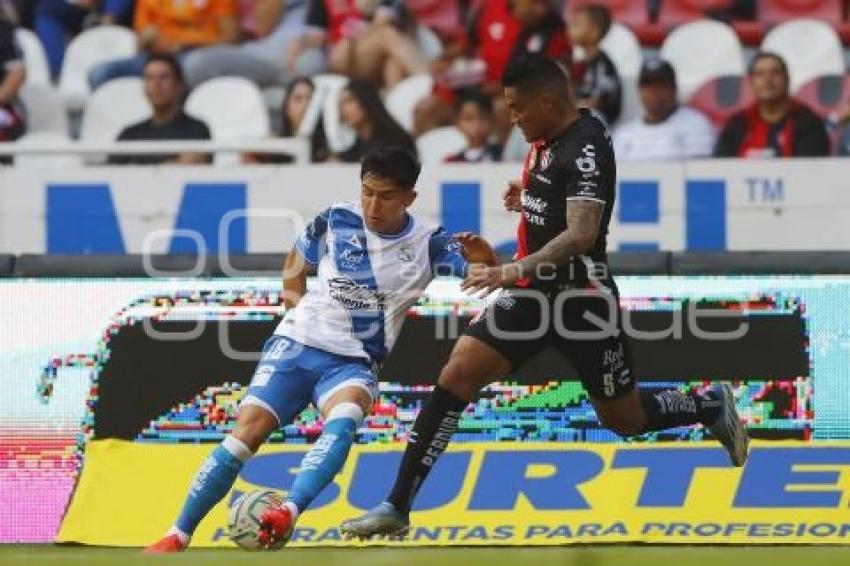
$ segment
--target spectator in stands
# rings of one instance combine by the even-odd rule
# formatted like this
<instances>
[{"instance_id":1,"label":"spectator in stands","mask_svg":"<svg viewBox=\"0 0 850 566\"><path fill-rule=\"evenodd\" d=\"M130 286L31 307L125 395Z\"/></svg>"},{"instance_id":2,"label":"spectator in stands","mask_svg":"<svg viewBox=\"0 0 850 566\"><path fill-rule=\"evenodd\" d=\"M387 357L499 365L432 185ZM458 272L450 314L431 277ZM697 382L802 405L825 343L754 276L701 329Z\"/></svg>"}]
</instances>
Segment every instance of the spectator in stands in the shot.
<instances>
[{"instance_id":1,"label":"spectator in stands","mask_svg":"<svg viewBox=\"0 0 850 566\"><path fill-rule=\"evenodd\" d=\"M187 54L183 62L188 86L193 88L205 81L218 76L238 76L246 78L263 87L288 83L293 77L287 65L285 56L292 43L298 41L304 32L307 7L307 0L258 0L254 6L250 30L256 38L240 45L218 45L195 50Z\"/></svg>"},{"instance_id":2,"label":"spectator in stands","mask_svg":"<svg viewBox=\"0 0 850 566\"><path fill-rule=\"evenodd\" d=\"M825 156L830 154L830 144L824 121L806 106L792 99L789 90L790 81L787 65L781 57L773 53L761 52L751 62L748 71L748 76L755 99L754 104L729 118L721 134L714 152L716 157L784 157Z\"/></svg>"},{"instance_id":3,"label":"spectator in stands","mask_svg":"<svg viewBox=\"0 0 850 566\"><path fill-rule=\"evenodd\" d=\"M356 140L353 146L333 158L345 162L359 162L363 156L382 146L401 146L417 155L417 149L410 135L394 120L385 107L375 86L371 83L355 79L342 91L340 98L340 117L342 123L352 128L356 133Z\"/></svg>"},{"instance_id":4,"label":"spectator in stands","mask_svg":"<svg viewBox=\"0 0 850 566\"><path fill-rule=\"evenodd\" d=\"M415 133L419 135L450 120L451 109L459 93L468 88L479 88L493 98L495 132L500 144L504 144L512 130L506 107L501 100L501 76L508 63L514 58L532 52L544 53L567 63L571 56L571 47L564 22L558 12L548 0L489 0L480 3L472 15L468 34L463 45L449 45L443 57L432 68L437 84L434 94L418 103L415 113Z\"/></svg>"},{"instance_id":5,"label":"spectator in stands","mask_svg":"<svg viewBox=\"0 0 850 566\"><path fill-rule=\"evenodd\" d=\"M81 31L84 26L97 23L110 24L126 21L132 9L133 0L53 0L36 0L34 15L35 30L46 50L50 72L55 80L60 73L65 51L68 41Z\"/></svg>"},{"instance_id":6,"label":"spectator in stands","mask_svg":"<svg viewBox=\"0 0 850 566\"><path fill-rule=\"evenodd\" d=\"M446 162L463 163L478 163L497 162L501 160L501 147L490 142L493 126L493 119L491 101L486 95L471 93L461 98L457 108L456 127L462 132L467 141L467 147L462 151L447 158Z\"/></svg>"},{"instance_id":7,"label":"spectator in stands","mask_svg":"<svg viewBox=\"0 0 850 566\"><path fill-rule=\"evenodd\" d=\"M144 92L153 110L153 117L128 127L119 134L118 141L206 140L211 140L210 130L205 123L186 114L183 109L183 101L185 93L185 85L181 66L175 56L163 54L155 54L150 57L143 68ZM166 163L187 164L195 164L208 163L211 159L206 155L188 152L177 155L133 155L111 156L109 162L113 164L135 164L146 165Z\"/></svg>"},{"instance_id":8,"label":"spectator in stands","mask_svg":"<svg viewBox=\"0 0 850 566\"><path fill-rule=\"evenodd\" d=\"M15 39L15 25L6 18L0 18L0 142L12 141L21 137L25 131L24 111L19 99L18 94L26 79L26 72L22 54Z\"/></svg>"},{"instance_id":9,"label":"spectator in stands","mask_svg":"<svg viewBox=\"0 0 850 566\"><path fill-rule=\"evenodd\" d=\"M675 70L669 63L660 59L651 59L642 66L639 75L640 97L645 114L619 127L614 133L614 145L617 158L622 161L672 160L711 156L715 138L714 130L708 118L696 110L679 104Z\"/></svg>"},{"instance_id":10,"label":"spectator in stands","mask_svg":"<svg viewBox=\"0 0 850 566\"><path fill-rule=\"evenodd\" d=\"M299 42L294 42L286 59L291 72L308 75L326 68L333 72L391 87L407 76L426 72L428 67L426 60L411 37L406 31L410 26L402 3L392 0L311 0L307 16L308 31Z\"/></svg>"},{"instance_id":11,"label":"spectator in stands","mask_svg":"<svg viewBox=\"0 0 850 566\"><path fill-rule=\"evenodd\" d=\"M281 109L281 121L280 136L284 138L297 137L316 87L311 79L306 77L297 77L291 81L287 89ZM310 138L311 148L311 161L316 162L326 161L329 157L322 121L318 120L315 128ZM288 164L294 162L294 157L287 155L248 155L244 157L243 162L250 163L269 163Z\"/></svg>"},{"instance_id":12,"label":"spectator in stands","mask_svg":"<svg viewBox=\"0 0 850 566\"><path fill-rule=\"evenodd\" d=\"M137 0L134 25L141 51L134 57L106 62L94 68L89 75L89 81L93 89L110 80L121 77L140 76L150 54L170 54L182 57L192 49L212 45L234 43L239 39L239 29L236 0L206 0L200 1L174 0Z\"/></svg>"},{"instance_id":13,"label":"spectator in stands","mask_svg":"<svg viewBox=\"0 0 850 566\"><path fill-rule=\"evenodd\" d=\"M575 85L577 102L579 106L593 109L603 116L608 125L614 124L620 116L622 101L622 90L620 78L615 65L601 47L601 43L613 24L610 10L604 5L591 4L581 6L574 11L569 24L569 32L572 43L583 50L583 57L573 65L573 81Z\"/></svg>"}]
</instances>

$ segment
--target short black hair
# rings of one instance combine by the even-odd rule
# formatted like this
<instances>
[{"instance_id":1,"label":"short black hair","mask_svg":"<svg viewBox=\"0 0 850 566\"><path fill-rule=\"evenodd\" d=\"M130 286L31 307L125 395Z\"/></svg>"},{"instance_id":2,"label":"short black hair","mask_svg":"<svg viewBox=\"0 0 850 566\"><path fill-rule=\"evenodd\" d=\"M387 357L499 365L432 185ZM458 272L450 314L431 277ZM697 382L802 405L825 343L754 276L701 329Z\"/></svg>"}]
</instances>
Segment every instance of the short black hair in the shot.
<instances>
[{"instance_id":1,"label":"short black hair","mask_svg":"<svg viewBox=\"0 0 850 566\"><path fill-rule=\"evenodd\" d=\"M460 112L464 105L468 104L473 104L481 111L488 115L492 115L493 111L492 99L482 92L475 90L471 90L462 93L458 98L455 107L456 112Z\"/></svg>"},{"instance_id":2,"label":"short black hair","mask_svg":"<svg viewBox=\"0 0 850 566\"><path fill-rule=\"evenodd\" d=\"M578 7L574 13L583 13L588 17L591 22L600 32L601 37L605 37L609 31L612 25L612 15L610 9L606 6L602 4L589 4Z\"/></svg>"},{"instance_id":3,"label":"short black hair","mask_svg":"<svg viewBox=\"0 0 850 566\"><path fill-rule=\"evenodd\" d=\"M151 64L157 62L165 64L169 66L174 74L175 78L182 84L185 84L184 73L181 65L177 58L170 54L162 53L157 53L149 56L145 63L144 68L147 68Z\"/></svg>"},{"instance_id":4,"label":"short black hair","mask_svg":"<svg viewBox=\"0 0 850 566\"><path fill-rule=\"evenodd\" d=\"M399 146L384 146L367 153L362 160L360 178L364 179L367 175L371 175L392 181L404 190L412 190L415 186L421 171L421 165L418 159L411 151Z\"/></svg>"},{"instance_id":5,"label":"short black hair","mask_svg":"<svg viewBox=\"0 0 850 566\"><path fill-rule=\"evenodd\" d=\"M524 92L539 92L545 90L566 97L569 90L569 78L567 69L553 58L542 54L532 53L513 58L507 66L502 76L502 85L507 88L512 87Z\"/></svg>"},{"instance_id":6,"label":"short black hair","mask_svg":"<svg viewBox=\"0 0 850 566\"><path fill-rule=\"evenodd\" d=\"M790 73L786 62L783 57L776 53L768 51L758 51L749 64L748 69L748 75L752 75L754 73L756 65L761 61L767 59L771 59L777 62L780 66L786 80L786 81L790 83Z\"/></svg>"}]
</instances>

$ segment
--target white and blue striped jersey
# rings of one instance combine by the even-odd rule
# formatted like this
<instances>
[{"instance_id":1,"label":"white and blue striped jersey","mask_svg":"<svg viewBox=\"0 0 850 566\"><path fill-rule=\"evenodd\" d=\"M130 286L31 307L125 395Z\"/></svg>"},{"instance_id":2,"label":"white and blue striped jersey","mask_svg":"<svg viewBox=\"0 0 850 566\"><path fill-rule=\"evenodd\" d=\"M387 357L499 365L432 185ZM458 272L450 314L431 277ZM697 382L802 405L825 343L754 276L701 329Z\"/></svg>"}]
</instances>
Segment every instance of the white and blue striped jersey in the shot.
<instances>
[{"instance_id":1,"label":"white and blue striped jersey","mask_svg":"<svg viewBox=\"0 0 850 566\"><path fill-rule=\"evenodd\" d=\"M450 275L465 276L468 267L459 242L439 227L426 225L409 215L406 227L398 234L384 235L373 232L365 226L359 203L338 203L323 211L307 227L294 246L310 264L318 265L318 285L305 294L294 309L289 310L275 332L306 345L339 355L366 358L372 363L381 363L394 344L408 311L436 275Z\"/></svg>"}]
</instances>

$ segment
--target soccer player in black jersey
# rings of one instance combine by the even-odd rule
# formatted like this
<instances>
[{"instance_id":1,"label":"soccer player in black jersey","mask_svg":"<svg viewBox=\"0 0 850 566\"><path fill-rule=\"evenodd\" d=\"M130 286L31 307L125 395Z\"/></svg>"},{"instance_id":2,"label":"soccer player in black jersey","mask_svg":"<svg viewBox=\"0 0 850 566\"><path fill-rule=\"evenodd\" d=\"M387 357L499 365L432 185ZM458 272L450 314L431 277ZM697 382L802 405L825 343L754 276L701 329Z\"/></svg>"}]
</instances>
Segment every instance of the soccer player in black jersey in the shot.
<instances>
[{"instance_id":1,"label":"soccer player in black jersey","mask_svg":"<svg viewBox=\"0 0 850 566\"><path fill-rule=\"evenodd\" d=\"M656 392L638 389L620 319L618 290L607 266L606 237L616 195L616 164L611 142L604 126L587 111L576 109L568 93L568 75L556 61L540 54L515 60L504 73L505 97L514 122L532 144L520 181L511 183L504 196L507 209L521 213L518 235L518 252L515 261L495 267L473 266L461 287L470 292L505 290L472 324L455 346L435 388L416 420L393 488L387 501L360 517L344 522L340 528L349 535L367 537L378 534L401 535L407 530L414 497L457 428L463 410L482 387L516 368L552 342L576 367L602 425L623 436L703 423L725 447L733 464L741 467L747 458L748 436L738 417L730 386L716 383L704 393L683 393L673 389Z\"/></svg>"}]
</instances>

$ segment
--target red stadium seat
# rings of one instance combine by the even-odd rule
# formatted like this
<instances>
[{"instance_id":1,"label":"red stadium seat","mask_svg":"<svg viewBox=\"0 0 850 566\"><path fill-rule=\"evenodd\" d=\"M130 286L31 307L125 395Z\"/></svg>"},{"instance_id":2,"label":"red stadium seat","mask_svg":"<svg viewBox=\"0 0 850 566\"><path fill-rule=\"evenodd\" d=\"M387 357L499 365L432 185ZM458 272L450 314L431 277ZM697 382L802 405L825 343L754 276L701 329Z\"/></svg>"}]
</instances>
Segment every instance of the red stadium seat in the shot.
<instances>
[{"instance_id":1,"label":"red stadium seat","mask_svg":"<svg viewBox=\"0 0 850 566\"><path fill-rule=\"evenodd\" d=\"M759 46L766 33L771 27L789 20L801 18L814 18L826 21L837 30L846 44L850 37L850 27L843 21L843 0L759 0L757 10L757 21L735 21L730 22L744 45Z\"/></svg>"},{"instance_id":2,"label":"red stadium seat","mask_svg":"<svg viewBox=\"0 0 850 566\"><path fill-rule=\"evenodd\" d=\"M443 38L450 38L463 31L463 25L461 21L459 6L457 0L406 0L405 5L414 15L418 23L434 30Z\"/></svg>"},{"instance_id":3,"label":"red stadium seat","mask_svg":"<svg viewBox=\"0 0 850 566\"><path fill-rule=\"evenodd\" d=\"M748 82L745 77L734 75L728 75L716 78L702 85L688 100L688 105L704 113L716 128L720 129L731 115L752 104L754 98Z\"/></svg>"},{"instance_id":4,"label":"red stadium seat","mask_svg":"<svg viewBox=\"0 0 850 566\"><path fill-rule=\"evenodd\" d=\"M795 94L795 98L804 103L820 115L825 118L843 102L850 101L850 75L829 75L817 78L803 85Z\"/></svg>"},{"instance_id":5,"label":"red stadium seat","mask_svg":"<svg viewBox=\"0 0 850 566\"><path fill-rule=\"evenodd\" d=\"M843 0L760 0L758 4L758 19L767 26L772 26L791 19L802 18L814 18L824 20L836 26L841 23L843 16Z\"/></svg>"},{"instance_id":6,"label":"red stadium seat","mask_svg":"<svg viewBox=\"0 0 850 566\"><path fill-rule=\"evenodd\" d=\"M664 28L669 29L678 25L699 19L705 17L706 12L714 10L721 10L727 8L731 5L732 0L664 0L661 5L658 22Z\"/></svg>"},{"instance_id":7,"label":"red stadium seat","mask_svg":"<svg viewBox=\"0 0 850 566\"><path fill-rule=\"evenodd\" d=\"M564 8L564 16L568 21L570 13L580 6L591 4L602 4L608 6L612 13L614 20L631 28L635 33L643 45L659 46L663 40L665 34L663 28L651 22L649 7L649 0L566 0Z\"/></svg>"}]
</instances>

